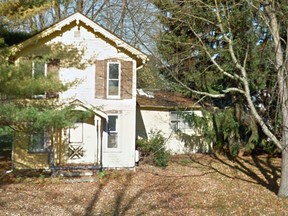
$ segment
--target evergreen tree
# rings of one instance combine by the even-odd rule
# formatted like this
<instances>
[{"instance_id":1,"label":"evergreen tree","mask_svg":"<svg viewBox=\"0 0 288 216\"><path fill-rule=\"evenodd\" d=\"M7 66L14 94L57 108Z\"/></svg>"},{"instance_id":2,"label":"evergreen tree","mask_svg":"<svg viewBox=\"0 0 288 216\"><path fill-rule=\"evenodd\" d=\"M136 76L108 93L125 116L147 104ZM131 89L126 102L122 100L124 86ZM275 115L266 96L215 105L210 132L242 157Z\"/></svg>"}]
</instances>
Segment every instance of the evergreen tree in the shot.
<instances>
[{"instance_id":1,"label":"evergreen tree","mask_svg":"<svg viewBox=\"0 0 288 216\"><path fill-rule=\"evenodd\" d=\"M166 65L166 69L162 71L170 81L175 83L174 90L179 91L188 96L200 99L213 104L221 109L214 113L217 124L223 124L221 116L227 114L234 113L232 120L239 127L225 127L230 129L229 133L234 134L229 137L224 135L222 130L215 130L215 133L221 133L216 136L227 138L214 141L218 143L218 150L228 150L231 154L231 145L236 146L238 150L245 147L246 151L251 151L255 146L255 144L259 144L264 140L249 139L250 135L254 137L254 133L258 131L256 124L247 124L246 118L251 119L250 114L247 110L247 104L244 97L240 94L232 92L223 95L223 90L239 86L237 80L223 74L211 60L207 54L205 48L209 53L210 57L223 65L223 69L228 73L234 74L234 64L229 58L229 50L228 45L223 38L223 34L219 29L217 25L217 19L213 10L214 6L210 3L210 7L199 1L156 1L155 4L161 11L159 18L163 26L163 30L158 43L158 47ZM269 68L272 64L268 61L271 55L271 46L261 46L260 41L264 39L264 28L257 20L257 16L247 19L251 15L250 5L229 3L232 9L229 11L231 31L234 37L235 49L242 62L246 54L245 46L254 47L250 51L251 56L246 63L249 67L250 87L251 94L257 99L257 103L263 103L263 97L259 97L261 92L274 91L274 89L269 88L276 76L269 76ZM267 114L266 118L274 119L275 117L273 108ZM268 108L271 107L271 103L264 106ZM258 27L252 25L253 22L258 24ZM201 99L204 96L210 96L213 98L208 97ZM259 46L255 46L258 42ZM223 12L225 8L223 5Z\"/></svg>"},{"instance_id":2,"label":"evergreen tree","mask_svg":"<svg viewBox=\"0 0 288 216\"><path fill-rule=\"evenodd\" d=\"M194 97L209 96L215 104L222 108L234 107L234 115L236 120L243 119L246 113L250 114L261 129L262 133L282 152L282 172L279 196L288 196L288 189L287 180L288 176L287 161L288 152L286 148L288 137L285 127L288 126L286 98L288 93L287 84L285 80L287 68L286 60L287 56L287 37L287 23L286 19L287 11L284 1L248 1L244 0L232 1L213 0L207 1L189 0L191 1L173 0L161 1L155 0L154 4L160 11L159 19L163 25L163 29L158 46L163 57L167 75L173 82L180 84L177 91L186 91ZM255 136L255 128L244 118L247 126L251 128L251 140L255 140L259 134Z\"/></svg>"},{"instance_id":3,"label":"evergreen tree","mask_svg":"<svg viewBox=\"0 0 288 216\"><path fill-rule=\"evenodd\" d=\"M58 103L58 94L72 85L77 84L77 80L67 84L62 84L60 80L51 73L46 77L36 74L32 75L32 66L37 71L37 65L32 65L33 57L24 61L15 62L14 55L11 48L13 44L19 43L31 36L28 32L16 31L10 23L4 21L11 17L16 20L19 14L13 12L21 10L21 13L25 14L27 13L31 14L38 12L37 3L44 3L44 1L40 2L36 1L20 1L10 1L5 3L1 3L0 12L2 16L0 20L0 50L1 54L0 59L0 133L1 136L1 131L5 134L15 131L23 131L25 132L42 129L45 127L56 128L54 129L70 126L78 117L71 114L74 105L64 106ZM67 67L78 62L75 66L84 67L81 63L81 50L75 47L67 46L60 44L55 44L45 48L51 51L50 54L43 54L42 58L37 60L38 65L44 65L41 63L48 62L55 65L59 61ZM45 99L41 99L36 95L43 95L45 92ZM13 130L7 130L8 127ZM73 62L69 59L74 59ZM61 55L64 53L68 55Z\"/></svg>"}]
</instances>

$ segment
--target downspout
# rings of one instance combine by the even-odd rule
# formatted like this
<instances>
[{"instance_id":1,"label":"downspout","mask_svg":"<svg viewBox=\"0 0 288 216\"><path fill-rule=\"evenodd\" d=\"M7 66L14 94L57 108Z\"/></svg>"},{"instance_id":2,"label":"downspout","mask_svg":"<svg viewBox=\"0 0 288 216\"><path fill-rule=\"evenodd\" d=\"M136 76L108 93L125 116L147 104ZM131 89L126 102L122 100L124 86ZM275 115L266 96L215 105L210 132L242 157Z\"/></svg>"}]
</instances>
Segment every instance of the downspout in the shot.
<instances>
[{"instance_id":1,"label":"downspout","mask_svg":"<svg viewBox=\"0 0 288 216\"><path fill-rule=\"evenodd\" d=\"M101 130L99 124L99 120L97 120L96 122L97 126L96 124L97 136L97 158L99 154L100 151L100 171L104 170L103 169L102 156L103 152L102 149L103 145L102 147L103 143L102 145L103 141L102 139ZM99 148L100 146L100 150L99 152Z\"/></svg>"},{"instance_id":2,"label":"downspout","mask_svg":"<svg viewBox=\"0 0 288 216\"><path fill-rule=\"evenodd\" d=\"M103 132L102 128L102 124L99 125L99 121L98 119L96 120L94 116L94 121L96 125L97 141L97 161L100 165L100 171L104 170L103 169L103 145L102 130ZM101 117L101 121L102 123L102 119L106 119ZM100 156L99 158L99 154L100 152Z\"/></svg>"},{"instance_id":3,"label":"downspout","mask_svg":"<svg viewBox=\"0 0 288 216\"><path fill-rule=\"evenodd\" d=\"M100 147L101 145L100 152L100 170L102 173L103 169L103 124L101 124L101 128L99 128L99 132L101 131L101 134L99 133L100 135ZM105 118L104 118L105 120L107 119Z\"/></svg>"},{"instance_id":4,"label":"downspout","mask_svg":"<svg viewBox=\"0 0 288 216\"><path fill-rule=\"evenodd\" d=\"M99 126L99 123L97 119L96 122L96 130L97 138L96 136L97 144L97 151L96 152L97 162L98 164L99 152L99 128L98 130ZM95 121L95 115L94 117L94 123ZM101 164L101 161L100 162Z\"/></svg>"},{"instance_id":5,"label":"downspout","mask_svg":"<svg viewBox=\"0 0 288 216\"><path fill-rule=\"evenodd\" d=\"M136 137L135 141L134 158L134 167L135 165L138 166L139 164L139 152L137 144L137 103L136 101L135 114L135 139ZM146 60L142 60L142 64L138 67L136 67L136 78L137 76L137 71L143 68L144 64L150 59L147 58ZM137 88L137 83L136 85L136 90ZM137 92L136 94L136 99L137 97ZM136 64L137 66L137 63ZM137 78L136 79L137 81Z\"/></svg>"}]
</instances>

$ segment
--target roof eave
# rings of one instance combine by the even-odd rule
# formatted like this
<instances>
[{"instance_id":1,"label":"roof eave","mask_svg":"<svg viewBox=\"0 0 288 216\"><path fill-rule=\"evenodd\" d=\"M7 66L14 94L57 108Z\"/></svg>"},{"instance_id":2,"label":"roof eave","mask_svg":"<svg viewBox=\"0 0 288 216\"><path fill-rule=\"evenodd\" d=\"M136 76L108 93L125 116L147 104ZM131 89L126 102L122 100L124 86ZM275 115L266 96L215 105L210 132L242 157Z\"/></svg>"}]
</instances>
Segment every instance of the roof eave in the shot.
<instances>
[{"instance_id":1,"label":"roof eave","mask_svg":"<svg viewBox=\"0 0 288 216\"><path fill-rule=\"evenodd\" d=\"M150 105L141 105L137 104L140 109L147 110L160 110L167 111L180 110L184 111L185 110L200 110L201 108L201 106L188 106L190 107L184 106L158 106L154 105L156 106Z\"/></svg>"},{"instance_id":2,"label":"roof eave","mask_svg":"<svg viewBox=\"0 0 288 216\"><path fill-rule=\"evenodd\" d=\"M91 28L94 32L95 33L101 34L102 36L115 43L116 48L123 49L127 51L137 58L137 67L139 67L145 64L148 60L148 56L143 53L130 45L99 25L82 14L78 12L76 12L76 13L51 26L23 42L19 44L14 46L11 48L12 54L16 54L19 51L32 44L36 41L44 38L52 34L57 31L61 31L63 27L64 27L71 24L72 22L76 21L76 25L80 25L80 21Z\"/></svg>"}]
</instances>

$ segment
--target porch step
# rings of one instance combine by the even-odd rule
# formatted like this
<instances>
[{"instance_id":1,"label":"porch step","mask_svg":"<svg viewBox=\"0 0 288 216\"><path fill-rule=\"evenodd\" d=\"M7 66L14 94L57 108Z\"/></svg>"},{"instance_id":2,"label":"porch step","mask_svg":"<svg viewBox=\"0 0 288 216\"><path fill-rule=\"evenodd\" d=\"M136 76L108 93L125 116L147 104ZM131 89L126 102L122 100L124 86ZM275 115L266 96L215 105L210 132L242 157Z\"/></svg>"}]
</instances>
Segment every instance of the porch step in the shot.
<instances>
[{"instance_id":1,"label":"porch step","mask_svg":"<svg viewBox=\"0 0 288 216\"><path fill-rule=\"evenodd\" d=\"M94 175L94 171L92 170L58 170L53 172L53 176L64 177L83 177L92 176Z\"/></svg>"},{"instance_id":2,"label":"porch step","mask_svg":"<svg viewBox=\"0 0 288 216\"><path fill-rule=\"evenodd\" d=\"M55 166L51 168L52 171L67 170L82 170L80 171L85 170L101 170L101 166L99 165L66 165L64 166Z\"/></svg>"},{"instance_id":3,"label":"porch step","mask_svg":"<svg viewBox=\"0 0 288 216\"><path fill-rule=\"evenodd\" d=\"M64 177L80 177L89 176L93 176L94 172L93 174L93 171L82 170L78 171L76 170L72 170L74 171L63 171L59 174L62 175Z\"/></svg>"},{"instance_id":4,"label":"porch step","mask_svg":"<svg viewBox=\"0 0 288 216\"><path fill-rule=\"evenodd\" d=\"M58 170L53 173L53 176L64 177L63 181L67 183L74 183L91 182L96 182L97 180L96 176L94 175L98 172L97 171L89 170Z\"/></svg>"}]
</instances>

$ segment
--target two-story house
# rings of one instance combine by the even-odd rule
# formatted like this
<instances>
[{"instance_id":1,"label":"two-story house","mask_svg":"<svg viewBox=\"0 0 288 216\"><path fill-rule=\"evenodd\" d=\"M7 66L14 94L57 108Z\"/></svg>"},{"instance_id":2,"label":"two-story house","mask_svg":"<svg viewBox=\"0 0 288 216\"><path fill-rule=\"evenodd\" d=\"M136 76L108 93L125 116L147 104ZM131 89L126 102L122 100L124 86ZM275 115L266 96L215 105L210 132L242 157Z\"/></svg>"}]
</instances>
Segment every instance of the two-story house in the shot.
<instances>
[{"instance_id":1,"label":"two-story house","mask_svg":"<svg viewBox=\"0 0 288 216\"><path fill-rule=\"evenodd\" d=\"M62 68L57 61L52 62L33 61L33 75L40 73L46 75L53 71L60 80L65 83L75 80L81 80L78 84L59 95L59 100L66 103L76 103L76 111L91 110L94 116L78 120L73 127L64 129L54 136L52 140L45 138L45 132L42 138L16 139L13 148L13 165L15 169L48 169L60 167L79 166L112 168L123 167L134 167L135 162L136 104L136 72L147 62L147 56L83 15L77 12L14 47L16 59L45 55L48 46L55 44L62 44L79 48L83 53L82 59L85 63L85 67L81 68L71 65ZM36 97L45 97L44 93Z\"/></svg>"}]
</instances>

